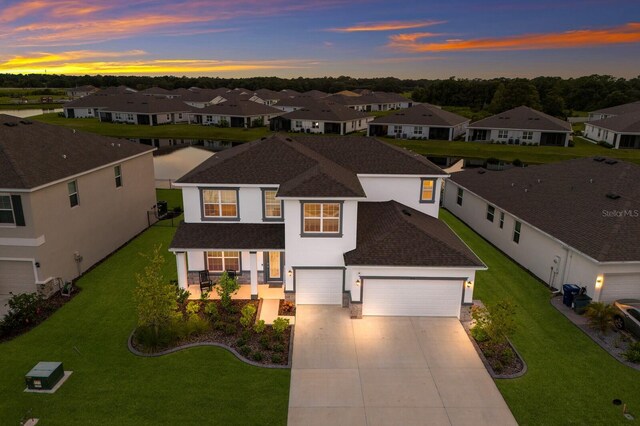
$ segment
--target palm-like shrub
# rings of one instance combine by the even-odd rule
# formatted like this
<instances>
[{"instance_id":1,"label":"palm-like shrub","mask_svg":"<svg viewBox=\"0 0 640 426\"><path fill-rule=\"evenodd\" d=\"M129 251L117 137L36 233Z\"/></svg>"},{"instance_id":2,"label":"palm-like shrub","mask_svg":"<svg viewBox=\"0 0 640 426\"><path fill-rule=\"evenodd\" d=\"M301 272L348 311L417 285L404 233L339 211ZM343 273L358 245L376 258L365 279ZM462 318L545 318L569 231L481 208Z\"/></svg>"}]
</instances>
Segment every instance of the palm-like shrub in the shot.
<instances>
[{"instance_id":1,"label":"palm-like shrub","mask_svg":"<svg viewBox=\"0 0 640 426\"><path fill-rule=\"evenodd\" d=\"M600 302L591 302L585 312L590 327L597 330L605 334L609 328L611 328L616 310L613 305Z\"/></svg>"}]
</instances>

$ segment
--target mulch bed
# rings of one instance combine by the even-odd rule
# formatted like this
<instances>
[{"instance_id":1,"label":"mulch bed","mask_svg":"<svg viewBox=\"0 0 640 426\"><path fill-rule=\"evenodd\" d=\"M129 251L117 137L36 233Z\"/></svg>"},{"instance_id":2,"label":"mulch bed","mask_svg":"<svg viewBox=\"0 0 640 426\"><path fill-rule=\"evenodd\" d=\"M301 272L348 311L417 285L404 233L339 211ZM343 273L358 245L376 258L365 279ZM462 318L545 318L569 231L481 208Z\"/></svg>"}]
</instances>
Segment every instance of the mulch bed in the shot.
<instances>
[{"instance_id":1,"label":"mulch bed","mask_svg":"<svg viewBox=\"0 0 640 426\"><path fill-rule=\"evenodd\" d=\"M250 328L247 336L242 337L245 332L239 321L241 316L240 311L246 304L253 304L257 310L259 302L254 300L232 300L233 313L226 312L220 304L219 300L213 300L206 302L201 302L201 309L198 314L212 325L207 331L181 339L168 346L156 348L152 350L144 346L134 337L131 345L137 350L144 353L156 353L191 344L204 343L216 343L223 344L232 348L245 358L255 363L263 365L289 365L289 352L291 333L290 327L284 332L281 340L277 341L271 326L267 326L263 333L259 334ZM220 318L212 322L204 313L204 307L206 303L217 303ZM220 322L235 325L235 332L230 333L223 328L219 329L215 325ZM186 308L186 304L179 309L184 313ZM256 353L261 354L261 358L257 358ZM265 339L269 342L261 342ZM278 362L277 356L281 357Z\"/></svg>"},{"instance_id":2,"label":"mulch bed","mask_svg":"<svg viewBox=\"0 0 640 426\"><path fill-rule=\"evenodd\" d=\"M488 342L477 342L476 342L486 359L489 365L495 374L501 376L512 376L521 372L524 368L524 364L518 355L508 343L495 345Z\"/></svg>"},{"instance_id":3,"label":"mulch bed","mask_svg":"<svg viewBox=\"0 0 640 426\"><path fill-rule=\"evenodd\" d=\"M279 308L278 315L281 316L295 316L295 314L296 308L294 303L293 302L289 302L282 299L279 302Z\"/></svg>"},{"instance_id":4,"label":"mulch bed","mask_svg":"<svg viewBox=\"0 0 640 426\"><path fill-rule=\"evenodd\" d=\"M11 340L31 330L44 321L60 308L71 300L80 292L80 288L74 286L70 296L62 296L59 291L53 295L48 299L43 300L43 305L40 314L33 323L26 324L19 328L4 332L0 329L0 343Z\"/></svg>"}]
</instances>

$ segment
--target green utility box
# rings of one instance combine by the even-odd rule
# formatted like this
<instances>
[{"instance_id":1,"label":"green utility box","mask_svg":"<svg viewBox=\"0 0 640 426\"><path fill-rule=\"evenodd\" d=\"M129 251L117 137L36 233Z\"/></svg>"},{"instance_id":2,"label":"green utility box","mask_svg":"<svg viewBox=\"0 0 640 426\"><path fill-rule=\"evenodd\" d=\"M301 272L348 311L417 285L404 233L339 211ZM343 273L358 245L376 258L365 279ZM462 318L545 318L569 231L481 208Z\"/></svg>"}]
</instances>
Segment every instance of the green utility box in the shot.
<instances>
[{"instance_id":1,"label":"green utility box","mask_svg":"<svg viewBox=\"0 0 640 426\"><path fill-rule=\"evenodd\" d=\"M580 315L584 314L588 306L591 302L592 298L585 294L581 294L583 295L578 295L574 297L573 304L573 308L576 313Z\"/></svg>"},{"instance_id":2,"label":"green utility box","mask_svg":"<svg viewBox=\"0 0 640 426\"><path fill-rule=\"evenodd\" d=\"M51 390L59 381L64 375L63 364L60 362L40 362L26 374L25 378L28 389L37 390Z\"/></svg>"}]
</instances>

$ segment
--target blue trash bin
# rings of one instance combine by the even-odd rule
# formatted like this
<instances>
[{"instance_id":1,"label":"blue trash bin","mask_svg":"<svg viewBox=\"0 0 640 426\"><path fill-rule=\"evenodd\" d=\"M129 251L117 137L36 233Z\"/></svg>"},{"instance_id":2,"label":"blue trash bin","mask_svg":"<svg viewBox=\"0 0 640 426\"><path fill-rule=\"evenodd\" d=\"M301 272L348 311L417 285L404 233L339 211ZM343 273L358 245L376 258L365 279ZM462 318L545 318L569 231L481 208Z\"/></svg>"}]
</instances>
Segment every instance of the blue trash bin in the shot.
<instances>
[{"instance_id":1,"label":"blue trash bin","mask_svg":"<svg viewBox=\"0 0 640 426\"><path fill-rule=\"evenodd\" d=\"M573 284L565 284L562 286L563 294L563 302L566 306L571 307L575 296L579 294L580 290L580 286Z\"/></svg>"}]
</instances>

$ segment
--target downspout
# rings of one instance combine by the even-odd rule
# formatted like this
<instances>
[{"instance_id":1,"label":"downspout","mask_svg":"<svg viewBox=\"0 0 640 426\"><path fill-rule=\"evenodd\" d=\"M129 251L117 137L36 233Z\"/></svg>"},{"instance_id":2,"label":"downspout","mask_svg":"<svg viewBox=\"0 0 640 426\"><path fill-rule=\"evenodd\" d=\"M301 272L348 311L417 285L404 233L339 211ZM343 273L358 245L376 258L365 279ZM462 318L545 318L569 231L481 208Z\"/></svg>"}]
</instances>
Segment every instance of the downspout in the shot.
<instances>
[{"instance_id":1,"label":"downspout","mask_svg":"<svg viewBox=\"0 0 640 426\"><path fill-rule=\"evenodd\" d=\"M563 266L563 271L562 273L560 286L566 283L566 278L568 265L570 261L572 258L572 254L568 246L564 247L566 253L565 258L565 262Z\"/></svg>"}]
</instances>

